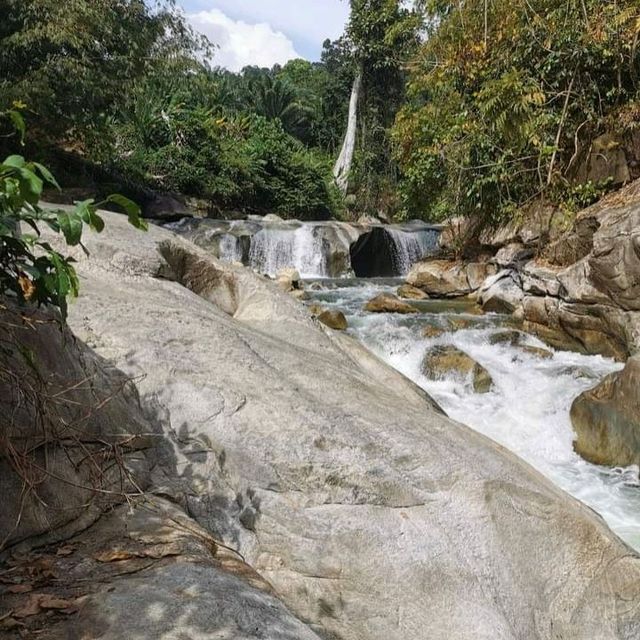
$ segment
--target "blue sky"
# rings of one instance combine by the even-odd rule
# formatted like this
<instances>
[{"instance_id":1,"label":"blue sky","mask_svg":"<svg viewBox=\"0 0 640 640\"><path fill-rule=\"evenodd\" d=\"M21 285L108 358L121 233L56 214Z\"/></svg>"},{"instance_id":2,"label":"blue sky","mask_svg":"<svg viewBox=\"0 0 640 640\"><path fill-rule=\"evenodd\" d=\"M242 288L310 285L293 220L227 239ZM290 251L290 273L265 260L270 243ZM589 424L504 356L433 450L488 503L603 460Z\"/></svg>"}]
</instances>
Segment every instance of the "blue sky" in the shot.
<instances>
[{"instance_id":1,"label":"blue sky","mask_svg":"<svg viewBox=\"0 0 640 640\"><path fill-rule=\"evenodd\" d=\"M284 63L289 59L300 57L312 60L319 59L323 41L327 38L335 39L342 34L348 15L349 5L348 0L178 0L194 27L208 36L219 48L213 63L236 71L248 64L257 64L261 66L270 66L275 63Z\"/></svg>"}]
</instances>

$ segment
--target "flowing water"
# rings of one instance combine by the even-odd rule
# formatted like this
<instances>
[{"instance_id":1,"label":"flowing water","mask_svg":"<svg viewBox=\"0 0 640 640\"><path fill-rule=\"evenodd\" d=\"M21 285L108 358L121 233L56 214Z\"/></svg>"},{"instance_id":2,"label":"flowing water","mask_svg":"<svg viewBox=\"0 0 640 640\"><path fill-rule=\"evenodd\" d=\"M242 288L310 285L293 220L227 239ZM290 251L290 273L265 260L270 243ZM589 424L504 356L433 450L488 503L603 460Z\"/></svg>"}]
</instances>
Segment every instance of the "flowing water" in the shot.
<instances>
[{"instance_id":1,"label":"flowing water","mask_svg":"<svg viewBox=\"0 0 640 640\"><path fill-rule=\"evenodd\" d=\"M588 356L555 350L550 360L536 357L511 344L490 345L489 336L504 330L510 319L494 314L480 315L472 304L460 301L428 301L415 303L422 313L409 316L367 313L362 310L365 303L380 292L394 292L400 282L380 280L322 280L323 290L312 292L313 302L342 310L348 318L351 333L381 358L417 383L439 402L448 415L493 439L517 454L565 490L600 513L614 531L632 546L640 550L640 485L637 467L611 469L587 463L573 451L572 443L574 438L569 413L572 402L580 393L596 385L604 376L621 368L620 364L599 356ZM451 344L464 351L488 370L494 381L494 389L486 394L474 394L470 381L453 376L435 381L427 379L421 372L421 362L428 348L438 344ZM453 318L469 326L429 339L422 336L425 325L447 328ZM530 346L546 346L532 336L525 339Z\"/></svg>"},{"instance_id":2,"label":"flowing water","mask_svg":"<svg viewBox=\"0 0 640 640\"><path fill-rule=\"evenodd\" d=\"M254 235L251 241L250 256L250 266L257 272L274 277L281 270L285 268L295 268L303 278L322 277L327 276L327 255L323 248L322 236L317 231L317 227L310 224L305 224L295 228L290 227L278 228L264 228Z\"/></svg>"},{"instance_id":3,"label":"flowing water","mask_svg":"<svg viewBox=\"0 0 640 640\"><path fill-rule=\"evenodd\" d=\"M341 251L348 257L350 248L362 232L338 223L276 223L262 228L250 238L248 265L257 272L274 278L281 269L295 268L303 278L324 278L330 276L331 251ZM384 226L384 244L392 258L392 271L397 275L406 275L414 263L431 254L437 249L439 230L424 225L414 226L410 224L400 228L393 226ZM217 239L217 257L228 262L243 261L242 242L234 233L236 225L242 222L231 222L228 229L218 229L211 232L207 239ZM342 275L346 277L351 275L347 259L346 270ZM373 247L374 252L381 247ZM181 230L174 225L175 230Z\"/></svg>"}]
</instances>

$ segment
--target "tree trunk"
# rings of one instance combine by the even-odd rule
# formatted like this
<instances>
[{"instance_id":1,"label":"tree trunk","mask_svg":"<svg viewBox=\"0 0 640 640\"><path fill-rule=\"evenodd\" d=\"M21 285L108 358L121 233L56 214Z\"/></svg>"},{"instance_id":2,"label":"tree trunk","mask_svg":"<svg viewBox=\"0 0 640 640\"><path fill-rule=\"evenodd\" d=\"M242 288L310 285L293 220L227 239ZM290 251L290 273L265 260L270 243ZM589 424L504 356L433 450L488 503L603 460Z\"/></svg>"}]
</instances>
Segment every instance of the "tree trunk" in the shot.
<instances>
[{"instance_id":1,"label":"tree trunk","mask_svg":"<svg viewBox=\"0 0 640 640\"><path fill-rule=\"evenodd\" d=\"M335 180L343 195L347 193L349 181L349 175L352 165L356 141L358 105L361 91L363 73L361 65L359 67L353 84L349 107L348 123L342 148L333 170Z\"/></svg>"}]
</instances>

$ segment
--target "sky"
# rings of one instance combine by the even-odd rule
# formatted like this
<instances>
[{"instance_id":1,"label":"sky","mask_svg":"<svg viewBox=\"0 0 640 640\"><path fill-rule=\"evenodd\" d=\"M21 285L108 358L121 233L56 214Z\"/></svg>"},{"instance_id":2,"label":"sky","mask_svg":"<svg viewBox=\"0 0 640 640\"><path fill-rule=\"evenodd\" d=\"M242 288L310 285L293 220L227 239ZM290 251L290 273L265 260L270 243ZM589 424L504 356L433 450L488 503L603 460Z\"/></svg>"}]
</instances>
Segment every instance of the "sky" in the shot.
<instances>
[{"instance_id":1,"label":"sky","mask_svg":"<svg viewBox=\"0 0 640 640\"><path fill-rule=\"evenodd\" d=\"M220 46L212 63L236 71L247 65L270 67L275 63L284 64L290 59L303 58L310 60L319 60L323 41L328 38L336 40L343 32L349 9L349 0L178 0L190 22L197 30L208 36L211 41Z\"/></svg>"}]
</instances>

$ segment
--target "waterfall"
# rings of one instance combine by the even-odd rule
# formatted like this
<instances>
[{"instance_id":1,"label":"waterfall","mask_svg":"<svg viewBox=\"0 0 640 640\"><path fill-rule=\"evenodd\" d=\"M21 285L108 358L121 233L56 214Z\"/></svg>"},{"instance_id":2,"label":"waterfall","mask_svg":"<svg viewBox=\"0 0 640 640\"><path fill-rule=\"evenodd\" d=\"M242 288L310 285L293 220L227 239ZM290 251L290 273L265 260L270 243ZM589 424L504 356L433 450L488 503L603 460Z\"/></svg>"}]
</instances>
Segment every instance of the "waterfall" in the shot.
<instances>
[{"instance_id":1,"label":"waterfall","mask_svg":"<svg viewBox=\"0 0 640 640\"><path fill-rule=\"evenodd\" d=\"M376 225L354 224L335 221L325 222L307 222L275 220L232 220L192 219L169 227L222 260L229 262L241 262L259 273L274 277L282 269L295 268L303 278L320 278L343 277L355 274L362 276L396 277L406 275L414 263L437 252L439 228L415 221L399 225Z\"/></svg>"},{"instance_id":2,"label":"waterfall","mask_svg":"<svg viewBox=\"0 0 640 640\"><path fill-rule=\"evenodd\" d=\"M438 246L438 240L439 232L431 229L423 229L414 231L410 231L387 227L385 229L392 242L392 253L396 269L399 275L404 276L409 272L413 264L434 253Z\"/></svg>"},{"instance_id":3,"label":"waterfall","mask_svg":"<svg viewBox=\"0 0 640 640\"><path fill-rule=\"evenodd\" d=\"M219 242L218 255L220 259L229 262L241 262L243 257L242 245L239 237L229 233L225 233L220 235L219 236Z\"/></svg>"},{"instance_id":4,"label":"waterfall","mask_svg":"<svg viewBox=\"0 0 640 640\"><path fill-rule=\"evenodd\" d=\"M325 277L327 273L327 257L323 245L322 236L318 233L316 225L304 224L297 227L264 228L253 236L249 256L250 266L256 271L273 277L281 270L285 268L295 268L303 278L316 277Z\"/></svg>"}]
</instances>

